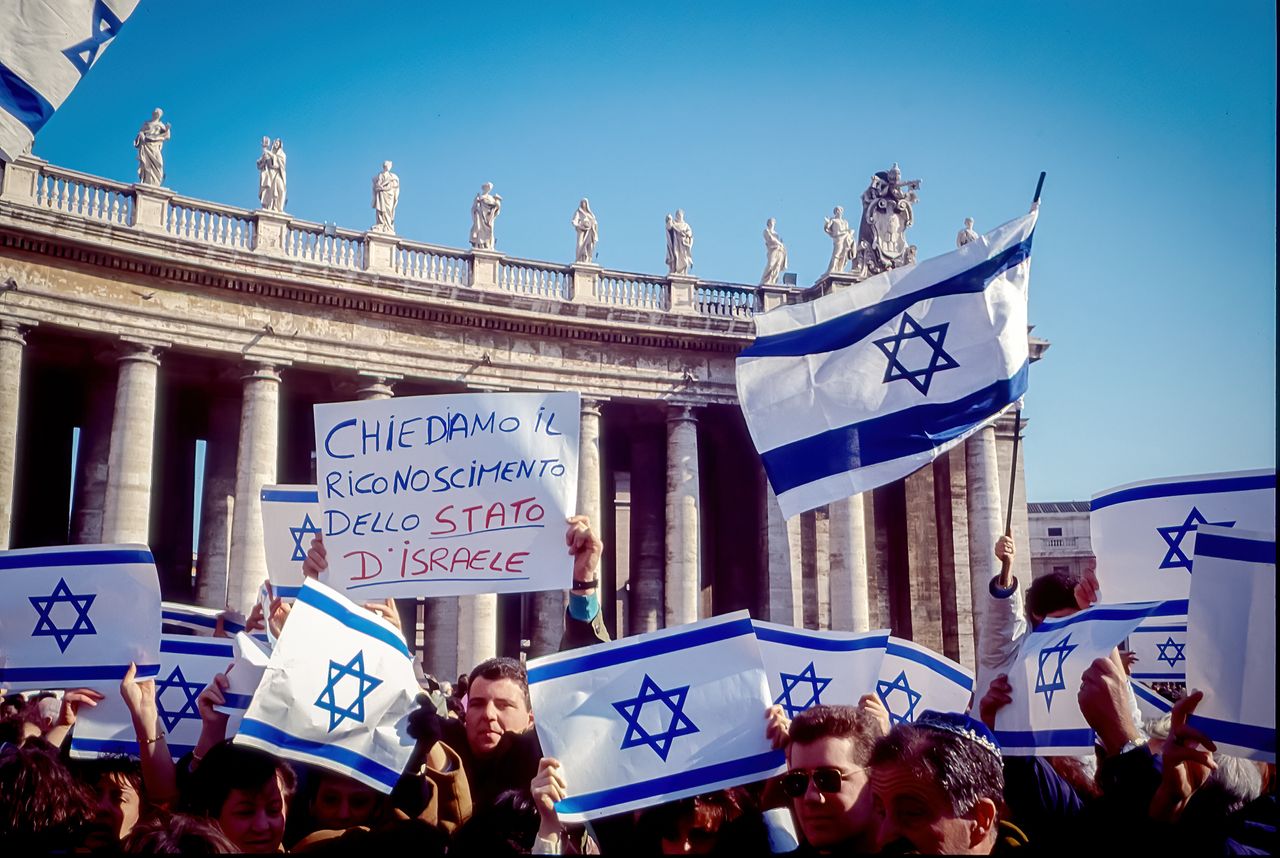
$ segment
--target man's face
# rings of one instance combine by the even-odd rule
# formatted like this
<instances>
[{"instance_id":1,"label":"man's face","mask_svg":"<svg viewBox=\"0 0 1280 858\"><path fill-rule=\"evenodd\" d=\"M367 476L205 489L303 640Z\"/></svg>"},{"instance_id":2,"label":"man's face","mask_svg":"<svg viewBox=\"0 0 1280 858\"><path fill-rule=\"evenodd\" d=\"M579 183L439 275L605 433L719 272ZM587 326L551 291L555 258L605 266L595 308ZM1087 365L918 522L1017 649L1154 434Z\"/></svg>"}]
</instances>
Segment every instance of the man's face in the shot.
<instances>
[{"instance_id":1,"label":"man's face","mask_svg":"<svg viewBox=\"0 0 1280 858\"><path fill-rule=\"evenodd\" d=\"M491 680L477 677L468 689L468 703L465 718L465 724L468 742L473 753L482 757L493 752L504 734L508 732L523 733L533 724L533 717L526 702L524 689L514 680L506 678Z\"/></svg>"},{"instance_id":2,"label":"man's face","mask_svg":"<svg viewBox=\"0 0 1280 858\"><path fill-rule=\"evenodd\" d=\"M821 848L850 840L865 839L874 833L874 820L866 770L853 764L853 741L848 738L826 737L811 743L791 744L788 750L789 771L809 773L816 769L833 768L841 772L839 791L829 793L819 791L811 776L804 795L792 799L792 805L803 835L810 845Z\"/></svg>"},{"instance_id":3,"label":"man's face","mask_svg":"<svg viewBox=\"0 0 1280 858\"><path fill-rule=\"evenodd\" d=\"M278 851L283 837L286 818L286 810L283 791L278 775L257 790L234 789L230 791L220 810L217 821L222 830L238 849L247 853L269 853Z\"/></svg>"},{"instance_id":4,"label":"man's face","mask_svg":"<svg viewBox=\"0 0 1280 858\"><path fill-rule=\"evenodd\" d=\"M369 823L378 805L380 794L371 788L352 779L336 775L324 775L321 780L311 807L311 815L320 829L345 829Z\"/></svg>"},{"instance_id":5,"label":"man's face","mask_svg":"<svg viewBox=\"0 0 1280 858\"><path fill-rule=\"evenodd\" d=\"M953 812L947 796L935 782L919 777L905 766L893 763L875 767L871 775L871 791L875 813L879 818L879 849L893 852L914 851L925 854L972 854L980 844L974 842L975 822L967 817L957 817Z\"/></svg>"}]
</instances>

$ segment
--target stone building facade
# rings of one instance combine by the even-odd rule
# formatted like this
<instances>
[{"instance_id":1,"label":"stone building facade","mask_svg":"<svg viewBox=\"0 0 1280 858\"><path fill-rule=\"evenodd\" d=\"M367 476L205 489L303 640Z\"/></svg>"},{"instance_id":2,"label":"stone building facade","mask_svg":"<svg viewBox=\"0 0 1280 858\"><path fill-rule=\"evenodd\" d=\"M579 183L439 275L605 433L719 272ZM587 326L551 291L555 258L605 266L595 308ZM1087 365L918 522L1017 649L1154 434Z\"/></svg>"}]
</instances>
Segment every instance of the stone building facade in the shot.
<instances>
[{"instance_id":1,"label":"stone building facade","mask_svg":"<svg viewBox=\"0 0 1280 858\"><path fill-rule=\"evenodd\" d=\"M583 398L579 509L596 521L607 544L601 595L615 635L636 633L745 607L760 618L817 628L886 628L972 664L975 589L986 585L1008 485L1011 421L1004 420L905 480L787 521L781 519L736 403L733 359L753 338L753 314L837 288L858 288L833 274L807 289L727 284L676 274L657 276L512 258L491 249L460 250L298 220L283 212L245 210L181 196L166 188L114 182L27 157L5 166L0 185L0 548L102 542L147 542L155 553L165 598L247 610L265 573L258 488L265 483L313 483L313 403L446 392L577 389ZM495 652L515 654L524 635L536 655L558 642L563 593L408 601L402 607L428 671L449 677ZM196 440L206 442L199 534L193 533ZM1020 472L1015 481L1015 535L1026 545L1027 519ZM72 436L78 426L79 445L72 472ZM193 539L198 545L196 575L190 574ZM1048 344L1033 339L1033 357Z\"/></svg>"},{"instance_id":2,"label":"stone building facade","mask_svg":"<svg viewBox=\"0 0 1280 858\"><path fill-rule=\"evenodd\" d=\"M1060 570L1082 575L1085 567L1095 559L1090 540L1090 514L1088 501L1068 501L1064 502L1033 502L1028 505L1028 521L1030 529L1030 550L1033 579Z\"/></svg>"}]
</instances>

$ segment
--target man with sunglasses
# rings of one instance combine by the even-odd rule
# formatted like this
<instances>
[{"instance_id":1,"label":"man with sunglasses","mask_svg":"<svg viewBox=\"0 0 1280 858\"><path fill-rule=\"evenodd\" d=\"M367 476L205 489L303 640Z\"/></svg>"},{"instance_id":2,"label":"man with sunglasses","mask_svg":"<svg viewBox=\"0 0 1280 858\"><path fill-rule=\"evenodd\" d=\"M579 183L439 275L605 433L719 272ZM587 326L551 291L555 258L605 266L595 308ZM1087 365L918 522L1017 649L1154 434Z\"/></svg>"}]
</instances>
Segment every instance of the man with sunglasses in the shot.
<instances>
[{"instance_id":1,"label":"man with sunglasses","mask_svg":"<svg viewBox=\"0 0 1280 858\"><path fill-rule=\"evenodd\" d=\"M854 707L817 705L801 713L790 723L787 750L788 771L780 779L781 788L791 800L793 811L805 842L800 848L801 853L869 853L876 849L877 828L871 798L868 763L879 729L874 717Z\"/></svg>"}]
</instances>

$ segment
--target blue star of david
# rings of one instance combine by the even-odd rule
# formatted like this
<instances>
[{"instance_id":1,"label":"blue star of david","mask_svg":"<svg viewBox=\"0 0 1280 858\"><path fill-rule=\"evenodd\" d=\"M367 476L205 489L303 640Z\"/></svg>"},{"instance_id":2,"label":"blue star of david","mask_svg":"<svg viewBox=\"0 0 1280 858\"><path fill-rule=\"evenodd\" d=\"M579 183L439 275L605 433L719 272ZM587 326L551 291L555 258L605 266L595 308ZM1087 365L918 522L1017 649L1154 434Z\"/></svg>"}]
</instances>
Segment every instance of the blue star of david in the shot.
<instances>
[{"instance_id":1,"label":"blue star of david","mask_svg":"<svg viewBox=\"0 0 1280 858\"><path fill-rule=\"evenodd\" d=\"M1177 643L1169 635L1166 642L1157 644L1158 652L1157 661L1166 662L1171 668L1176 666L1177 662L1186 660L1184 653L1185 643ZM1172 655L1170 655L1170 650L1172 650Z\"/></svg>"},{"instance_id":2,"label":"blue star of david","mask_svg":"<svg viewBox=\"0 0 1280 858\"><path fill-rule=\"evenodd\" d=\"M327 684L315 702L316 706L329 713L330 721L328 732L332 732L335 728L348 718L363 724L365 716L364 701L368 694L382 683L381 679L371 676L365 670L363 653L361 649L346 665L330 660ZM335 695L337 683L347 676L354 677L359 685L351 704L344 706L337 704Z\"/></svg>"},{"instance_id":3,"label":"blue star of david","mask_svg":"<svg viewBox=\"0 0 1280 858\"><path fill-rule=\"evenodd\" d=\"M87 72L97 58L99 52L117 35L123 23L102 0L96 0L92 13L92 33L88 38L63 50L63 54L77 69L82 76Z\"/></svg>"},{"instance_id":4,"label":"blue star of david","mask_svg":"<svg viewBox=\"0 0 1280 858\"><path fill-rule=\"evenodd\" d=\"M637 697L615 702L611 704L625 720L628 726L620 748L624 750L642 745L649 745L665 763L674 738L699 732L695 724L682 712L690 686L684 686L665 691L654 682L649 675L645 674ZM652 735L640 724L640 717L645 704L660 702L670 711L671 718L666 730Z\"/></svg>"},{"instance_id":5,"label":"blue star of david","mask_svg":"<svg viewBox=\"0 0 1280 858\"><path fill-rule=\"evenodd\" d=\"M920 393L927 396L934 373L949 369L956 368L960 365L942 347L950 323L944 323L928 328L923 327L904 311L897 334L873 341L886 357L888 362L882 384L904 379L911 383ZM899 352L904 342L911 339L921 339L933 350L928 364L924 369L909 370L899 359Z\"/></svg>"},{"instance_id":6,"label":"blue star of david","mask_svg":"<svg viewBox=\"0 0 1280 858\"><path fill-rule=\"evenodd\" d=\"M96 598L96 594L80 596L73 595L64 579L60 579L49 597L27 597L38 614L38 619L31 636L51 636L55 638L61 652L65 653L72 640L79 635L96 635L96 630L88 615L88 611ZM72 605L77 614L74 624L69 629L57 627L50 616L53 606L59 603L68 603Z\"/></svg>"},{"instance_id":7,"label":"blue star of david","mask_svg":"<svg viewBox=\"0 0 1280 858\"><path fill-rule=\"evenodd\" d=\"M783 686L782 694L772 702L783 706L788 718L794 719L797 714L806 710L812 706L821 704L820 695L831 682L832 678L817 677L814 663L810 662L799 674L789 674L780 672L780 676ZM808 701L804 703L796 703L791 694L799 684L808 684L811 689Z\"/></svg>"},{"instance_id":8,"label":"blue star of david","mask_svg":"<svg viewBox=\"0 0 1280 858\"><path fill-rule=\"evenodd\" d=\"M307 513L302 523L297 527L290 527L289 530L294 543L293 553L291 557L292 561L301 561L306 559L306 550L302 543L304 536L309 533L316 536L320 535L321 531L313 522Z\"/></svg>"},{"instance_id":9,"label":"blue star of david","mask_svg":"<svg viewBox=\"0 0 1280 858\"><path fill-rule=\"evenodd\" d=\"M155 685L157 709L167 731L172 732L181 720L190 719L199 722L201 718L197 705L197 698L203 688L203 684L187 681L180 667L176 665L166 679L157 679ZM174 688L178 689L186 699L176 711L166 707L163 692Z\"/></svg>"},{"instance_id":10,"label":"blue star of david","mask_svg":"<svg viewBox=\"0 0 1280 858\"><path fill-rule=\"evenodd\" d=\"M904 670L891 682L880 679L877 683L877 695L889 714L891 724L911 724L914 720L916 707L922 698L922 694L911 688ZM905 698L906 708L896 707L889 699L898 692Z\"/></svg>"},{"instance_id":11,"label":"blue star of david","mask_svg":"<svg viewBox=\"0 0 1280 858\"><path fill-rule=\"evenodd\" d=\"M1078 645L1069 645L1070 633L1055 646L1042 649L1039 654L1038 672L1034 692L1045 695L1047 709L1051 710L1053 696L1056 691L1065 690L1066 686L1062 671L1065 660ZM1057 655L1057 661L1052 678L1047 682L1044 676L1046 663L1051 655Z\"/></svg>"},{"instance_id":12,"label":"blue star of david","mask_svg":"<svg viewBox=\"0 0 1280 858\"><path fill-rule=\"evenodd\" d=\"M1232 528L1236 522L1208 522L1194 505L1181 526L1158 527L1157 530L1168 546L1168 550L1158 568L1163 569L1185 568L1188 572L1192 571L1192 561L1182 549L1181 544L1187 533L1196 532L1200 524Z\"/></svg>"}]
</instances>

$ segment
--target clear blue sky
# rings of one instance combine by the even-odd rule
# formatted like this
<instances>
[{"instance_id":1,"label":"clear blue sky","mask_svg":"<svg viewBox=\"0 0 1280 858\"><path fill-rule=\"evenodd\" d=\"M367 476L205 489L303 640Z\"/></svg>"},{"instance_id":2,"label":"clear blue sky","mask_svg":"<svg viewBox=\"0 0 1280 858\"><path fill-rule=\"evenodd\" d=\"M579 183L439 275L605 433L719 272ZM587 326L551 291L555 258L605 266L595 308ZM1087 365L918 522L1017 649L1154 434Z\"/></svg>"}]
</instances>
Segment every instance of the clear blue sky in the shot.
<instances>
[{"instance_id":1,"label":"clear blue sky","mask_svg":"<svg viewBox=\"0 0 1280 858\"><path fill-rule=\"evenodd\" d=\"M911 237L923 257L949 250L965 215L984 230L1025 211L1039 170L1049 172L1033 265L1031 319L1054 346L1033 372L1028 402L1027 489L1032 500L1079 499L1120 482L1165 475L1275 465L1276 19L1272 3L923 3L475 4L144 1L114 45L41 133L34 151L55 163L125 180L134 178L133 135L154 106L163 107L175 130L165 152L170 186L182 194L255 207L259 138L281 136L289 156L289 211L297 217L364 229L371 224L369 181L383 159L392 158L403 183L397 231L419 240L465 247L471 198L486 179L504 196L497 246L510 254L563 261L573 258L572 210L586 194L601 222L600 262L626 270L663 270L663 214L682 206L696 232L695 274L754 284L764 263L760 230L773 215L802 283L813 282L830 254L821 219L839 202L852 210L871 173L898 160L907 176L924 180Z\"/></svg>"}]
</instances>

